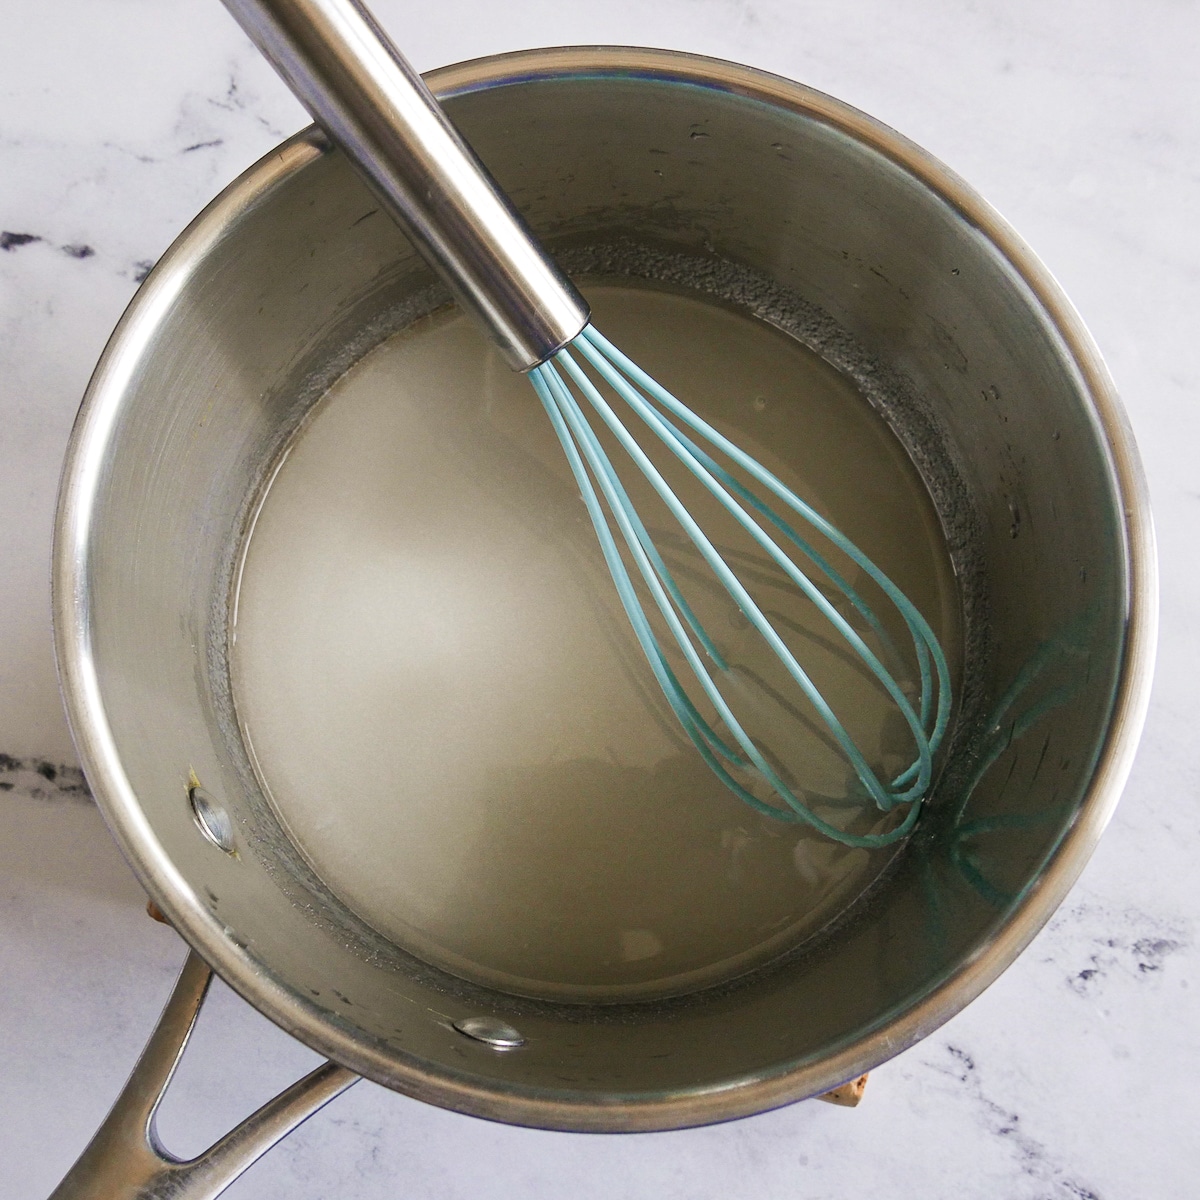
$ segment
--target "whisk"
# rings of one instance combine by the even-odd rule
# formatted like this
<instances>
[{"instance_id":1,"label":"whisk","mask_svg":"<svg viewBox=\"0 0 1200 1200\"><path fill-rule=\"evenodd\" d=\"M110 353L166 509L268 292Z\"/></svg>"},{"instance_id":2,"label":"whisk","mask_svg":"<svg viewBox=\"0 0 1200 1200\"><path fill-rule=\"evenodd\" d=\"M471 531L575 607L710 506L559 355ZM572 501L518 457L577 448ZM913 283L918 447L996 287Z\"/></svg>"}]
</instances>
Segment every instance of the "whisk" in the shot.
<instances>
[{"instance_id":1,"label":"whisk","mask_svg":"<svg viewBox=\"0 0 1200 1200\"><path fill-rule=\"evenodd\" d=\"M629 623L674 717L710 769L732 793L761 814L811 827L845 845L876 849L910 832L933 779L933 759L949 725L951 690L947 659L925 618L877 565L776 476L654 380L591 326L588 304L537 241L417 75L358 0L224 0L226 6L468 310L482 321L512 367L528 375L565 453ZM906 805L904 816L884 832L853 834L823 819L734 710L729 665L689 604L603 446L602 429L629 456L718 582L781 665L787 678L827 729L857 778L862 796L884 814ZM890 780L881 779L789 645L767 616L627 423L632 415L648 433L828 622L901 715L914 745L911 764ZM835 563L845 560L866 575L899 616L913 649L920 682L915 703L881 659L898 657L884 623ZM856 612L877 652L838 607Z\"/></svg>"}]
</instances>

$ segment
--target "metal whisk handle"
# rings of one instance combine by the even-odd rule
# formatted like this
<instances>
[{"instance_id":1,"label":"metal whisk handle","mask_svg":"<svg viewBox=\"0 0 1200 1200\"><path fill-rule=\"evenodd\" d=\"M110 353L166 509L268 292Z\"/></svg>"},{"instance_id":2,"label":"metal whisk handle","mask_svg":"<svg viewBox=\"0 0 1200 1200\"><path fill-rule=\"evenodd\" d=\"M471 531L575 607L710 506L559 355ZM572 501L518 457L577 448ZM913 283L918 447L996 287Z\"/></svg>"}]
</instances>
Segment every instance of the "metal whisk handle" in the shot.
<instances>
[{"instance_id":1,"label":"metal whisk handle","mask_svg":"<svg viewBox=\"0 0 1200 1200\"><path fill-rule=\"evenodd\" d=\"M589 321L588 305L532 235L519 214L442 111L429 89L358 0L223 0L227 8L321 126L367 180L377 196L463 303L484 321L514 370L529 371L576 337Z\"/></svg>"}]
</instances>

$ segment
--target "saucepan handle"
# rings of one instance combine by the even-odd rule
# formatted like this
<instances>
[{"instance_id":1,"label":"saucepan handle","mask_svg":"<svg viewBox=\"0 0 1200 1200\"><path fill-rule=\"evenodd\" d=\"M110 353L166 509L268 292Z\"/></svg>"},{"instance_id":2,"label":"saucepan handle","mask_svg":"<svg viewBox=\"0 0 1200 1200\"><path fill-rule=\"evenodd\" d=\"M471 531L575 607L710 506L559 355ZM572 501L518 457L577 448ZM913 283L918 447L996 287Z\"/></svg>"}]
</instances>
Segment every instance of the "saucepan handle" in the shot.
<instances>
[{"instance_id":1,"label":"saucepan handle","mask_svg":"<svg viewBox=\"0 0 1200 1200\"><path fill-rule=\"evenodd\" d=\"M211 969L191 951L158 1024L124 1088L99 1130L49 1200L212 1200L275 1143L360 1078L352 1072L329 1061L296 1082L199 1155L186 1161L172 1156L160 1143L155 1128L156 1113L191 1033L212 979Z\"/></svg>"}]
</instances>

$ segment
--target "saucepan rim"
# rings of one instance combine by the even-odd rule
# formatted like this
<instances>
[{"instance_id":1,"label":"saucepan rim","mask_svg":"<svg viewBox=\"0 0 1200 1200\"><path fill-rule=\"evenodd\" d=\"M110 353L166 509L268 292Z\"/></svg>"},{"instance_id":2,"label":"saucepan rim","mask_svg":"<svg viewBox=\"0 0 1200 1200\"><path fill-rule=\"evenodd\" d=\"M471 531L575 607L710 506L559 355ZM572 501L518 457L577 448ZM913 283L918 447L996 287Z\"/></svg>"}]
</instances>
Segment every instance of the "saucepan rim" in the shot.
<instances>
[{"instance_id":1,"label":"saucepan rim","mask_svg":"<svg viewBox=\"0 0 1200 1200\"><path fill-rule=\"evenodd\" d=\"M110 340L90 383L72 434L59 493L53 556L53 609L57 661L67 714L83 769L113 832L143 886L185 939L236 991L283 1028L344 1066L443 1107L514 1123L545 1128L632 1131L684 1127L743 1116L825 1091L920 1040L975 998L1017 957L1057 907L1081 872L1115 807L1132 763L1148 704L1157 629L1157 574L1148 490L1128 421L1101 356L1079 317L1049 272L993 208L943 164L899 134L864 113L809 87L751 68L680 52L624 47L565 47L515 52L444 67L425 77L440 98L555 77L648 78L721 90L823 122L895 162L990 241L1040 305L1083 382L1106 447L1123 528L1127 620L1111 718L1078 815L1037 878L1003 922L958 969L877 1030L817 1061L755 1076L732 1086L652 1096L566 1099L480 1087L460 1078L435 1077L387 1060L344 1027L332 1024L257 966L199 901L159 842L126 776L107 720L91 646L86 547L105 445L116 418L120 397L163 318L205 255L241 215L323 152L325 142L315 127L302 131L260 160L222 192L184 231L138 291Z\"/></svg>"}]
</instances>

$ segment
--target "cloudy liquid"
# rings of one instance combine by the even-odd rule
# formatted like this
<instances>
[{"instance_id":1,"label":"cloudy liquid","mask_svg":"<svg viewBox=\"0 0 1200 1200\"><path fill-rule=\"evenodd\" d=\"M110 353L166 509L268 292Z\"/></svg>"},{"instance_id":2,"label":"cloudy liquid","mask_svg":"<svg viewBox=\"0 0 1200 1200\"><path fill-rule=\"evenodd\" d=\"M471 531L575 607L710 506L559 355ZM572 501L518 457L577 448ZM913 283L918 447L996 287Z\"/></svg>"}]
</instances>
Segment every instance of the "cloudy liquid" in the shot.
<instances>
[{"instance_id":1,"label":"cloudy liquid","mask_svg":"<svg viewBox=\"0 0 1200 1200\"><path fill-rule=\"evenodd\" d=\"M231 671L240 722L262 783L284 826L326 885L373 927L417 955L462 976L525 995L562 999L626 999L685 991L742 973L809 936L847 907L885 866L890 853L847 848L801 827L756 814L722 787L681 732L631 635L564 456L529 382L508 370L469 320L452 311L422 321L373 350L333 386L286 449L264 492L245 547L234 608ZM924 487L898 441L849 381L797 342L754 319L689 297L634 287L590 288L596 326L850 535L911 596L956 660L958 604L938 523ZM887 827L889 821L855 799L854 776L810 715L788 698L773 657L687 550L645 489L627 476L631 493L703 621L735 668L730 682L750 724L821 815L858 833ZM768 614L790 630L828 697L852 715L855 737L881 771L899 771L910 758L902 721L807 602L768 571L681 478L681 494L759 591Z\"/></svg>"}]
</instances>

